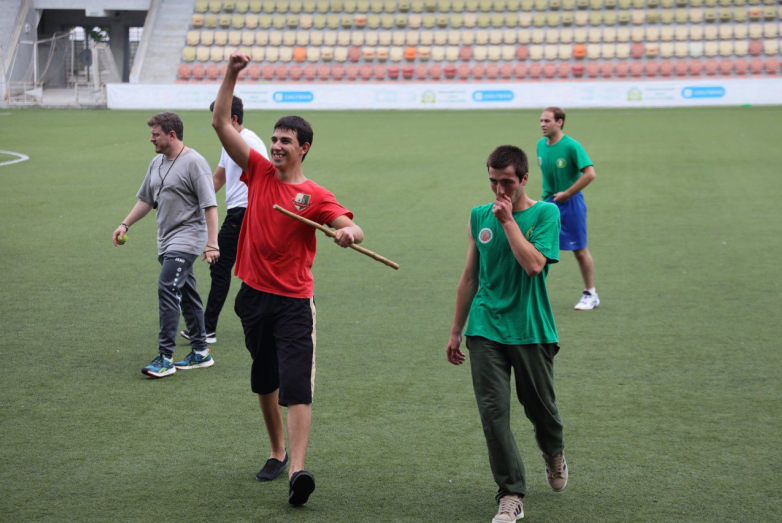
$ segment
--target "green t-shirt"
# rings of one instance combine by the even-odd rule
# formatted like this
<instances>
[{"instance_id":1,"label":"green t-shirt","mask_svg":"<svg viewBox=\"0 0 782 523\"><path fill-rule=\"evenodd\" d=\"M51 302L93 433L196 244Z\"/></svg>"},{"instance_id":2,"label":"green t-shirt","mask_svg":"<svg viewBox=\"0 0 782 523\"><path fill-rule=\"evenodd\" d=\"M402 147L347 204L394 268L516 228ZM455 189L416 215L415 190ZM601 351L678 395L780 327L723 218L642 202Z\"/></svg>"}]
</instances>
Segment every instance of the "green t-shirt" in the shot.
<instances>
[{"instance_id":1,"label":"green t-shirt","mask_svg":"<svg viewBox=\"0 0 782 523\"><path fill-rule=\"evenodd\" d=\"M559 259L560 212L555 204L538 201L529 209L513 213L513 217L527 240L547 258L547 264L538 276L530 277L515 258L502 226L492 213L493 203L473 208L470 219L470 229L479 253L479 288L472 302L466 335L483 337L502 344L517 345L558 342L558 336L545 282L550 263L556 263Z\"/></svg>"},{"instance_id":2,"label":"green t-shirt","mask_svg":"<svg viewBox=\"0 0 782 523\"><path fill-rule=\"evenodd\" d=\"M543 193L541 199L548 202L556 193L564 191L571 187L581 175L581 170L594 164L591 160L580 143L566 135L554 145L547 145L545 137L540 139L537 145L538 162L542 172L542 181Z\"/></svg>"}]
</instances>

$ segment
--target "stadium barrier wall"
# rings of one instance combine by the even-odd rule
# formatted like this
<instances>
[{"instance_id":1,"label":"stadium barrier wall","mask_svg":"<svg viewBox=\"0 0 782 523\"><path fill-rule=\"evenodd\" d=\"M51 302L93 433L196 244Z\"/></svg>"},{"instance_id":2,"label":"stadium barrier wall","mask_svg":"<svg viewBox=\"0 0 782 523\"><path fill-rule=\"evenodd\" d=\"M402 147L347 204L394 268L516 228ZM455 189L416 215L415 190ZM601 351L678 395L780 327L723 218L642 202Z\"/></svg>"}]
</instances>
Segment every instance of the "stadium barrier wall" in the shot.
<instances>
[{"instance_id":1,"label":"stadium barrier wall","mask_svg":"<svg viewBox=\"0 0 782 523\"><path fill-rule=\"evenodd\" d=\"M554 103L569 108L599 108L710 106L772 105L782 104L782 78L754 79L588 82L512 83L493 84L479 83L439 83L331 85L327 84L237 84L236 95L242 98L246 109L394 109L400 110L421 109L471 109L538 108ZM207 109L215 97L220 84L198 85L176 84L108 84L107 89L108 109L149 109L154 110Z\"/></svg>"}]
</instances>

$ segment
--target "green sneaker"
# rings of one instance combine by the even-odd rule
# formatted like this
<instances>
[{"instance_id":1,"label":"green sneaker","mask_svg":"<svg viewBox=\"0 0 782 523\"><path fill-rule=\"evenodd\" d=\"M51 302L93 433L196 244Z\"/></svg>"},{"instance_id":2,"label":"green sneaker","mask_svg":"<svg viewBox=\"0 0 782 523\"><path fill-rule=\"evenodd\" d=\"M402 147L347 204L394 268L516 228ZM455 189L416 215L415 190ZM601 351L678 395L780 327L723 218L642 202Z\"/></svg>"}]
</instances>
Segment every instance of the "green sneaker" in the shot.
<instances>
[{"instance_id":1,"label":"green sneaker","mask_svg":"<svg viewBox=\"0 0 782 523\"><path fill-rule=\"evenodd\" d=\"M175 367L173 363L173 358L166 358L163 354L159 354L151 363L142 369L142 373L154 378L161 378L175 373L177 369Z\"/></svg>"},{"instance_id":2,"label":"green sneaker","mask_svg":"<svg viewBox=\"0 0 782 523\"><path fill-rule=\"evenodd\" d=\"M210 367L215 364L211 354L211 349L209 349L207 356L202 356L192 350L184 360L174 363L175 369L185 370Z\"/></svg>"}]
</instances>

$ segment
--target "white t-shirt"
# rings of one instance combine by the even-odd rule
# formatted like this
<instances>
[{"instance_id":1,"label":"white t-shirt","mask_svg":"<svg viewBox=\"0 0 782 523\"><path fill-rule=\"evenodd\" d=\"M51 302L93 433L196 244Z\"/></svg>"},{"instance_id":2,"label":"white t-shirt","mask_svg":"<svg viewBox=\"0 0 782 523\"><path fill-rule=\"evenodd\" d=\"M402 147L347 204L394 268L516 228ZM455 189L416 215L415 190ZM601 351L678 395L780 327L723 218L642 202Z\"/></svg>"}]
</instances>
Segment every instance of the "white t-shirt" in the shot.
<instances>
[{"instance_id":1,"label":"white t-shirt","mask_svg":"<svg viewBox=\"0 0 782 523\"><path fill-rule=\"evenodd\" d=\"M226 195L226 203L227 209L238 207L247 207L248 203L248 189L246 184L240 180L242 169L234 162L223 147L218 166L224 168L226 173L226 181L225 185ZM251 130L244 128L240 134L247 144L268 160L268 155L267 150L262 140Z\"/></svg>"}]
</instances>

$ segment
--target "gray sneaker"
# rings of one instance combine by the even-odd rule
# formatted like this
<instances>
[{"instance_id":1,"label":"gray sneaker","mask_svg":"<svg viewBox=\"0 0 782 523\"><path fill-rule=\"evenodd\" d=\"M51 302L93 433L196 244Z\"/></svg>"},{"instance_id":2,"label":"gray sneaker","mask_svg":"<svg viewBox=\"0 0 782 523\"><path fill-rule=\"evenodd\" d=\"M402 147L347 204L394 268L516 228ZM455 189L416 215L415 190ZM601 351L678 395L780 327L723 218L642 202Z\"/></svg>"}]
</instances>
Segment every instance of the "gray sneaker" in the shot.
<instances>
[{"instance_id":1,"label":"gray sneaker","mask_svg":"<svg viewBox=\"0 0 782 523\"><path fill-rule=\"evenodd\" d=\"M524 517L523 504L521 498L517 495L506 495L501 498L499 502L499 508L498 512L493 518L492 523L505 523L514 522Z\"/></svg>"},{"instance_id":2,"label":"gray sneaker","mask_svg":"<svg viewBox=\"0 0 782 523\"><path fill-rule=\"evenodd\" d=\"M542 455L546 465L546 478L549 485L554 491L561 491L566 487L568 479L568 471L564 453L564 451L553 457L547 456L544 452Z\"/></svg>"}]
</instances>

